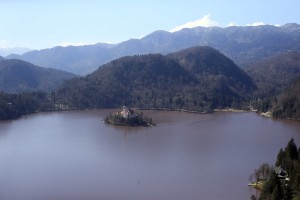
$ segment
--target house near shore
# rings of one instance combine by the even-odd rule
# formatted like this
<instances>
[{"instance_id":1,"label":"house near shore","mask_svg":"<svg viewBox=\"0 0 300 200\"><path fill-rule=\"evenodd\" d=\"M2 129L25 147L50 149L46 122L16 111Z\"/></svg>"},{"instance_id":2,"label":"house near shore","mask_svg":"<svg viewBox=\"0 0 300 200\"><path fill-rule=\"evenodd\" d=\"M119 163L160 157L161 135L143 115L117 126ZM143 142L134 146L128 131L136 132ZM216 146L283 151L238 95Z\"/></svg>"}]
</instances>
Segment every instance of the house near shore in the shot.
<instances>
[{"instance_id":1,"label":"house near shore","mask_svg":"<svg viewBox=\"0 0 300 200\"><path fill-rule=\"evenodd\" d=\"M291 180L289 179L287 171L285 170L281 167L275 167L275 170L274 168L276 175L277 173L278 178L281 178L279 179L287 181Z\"/></svg>"}]
</instances>

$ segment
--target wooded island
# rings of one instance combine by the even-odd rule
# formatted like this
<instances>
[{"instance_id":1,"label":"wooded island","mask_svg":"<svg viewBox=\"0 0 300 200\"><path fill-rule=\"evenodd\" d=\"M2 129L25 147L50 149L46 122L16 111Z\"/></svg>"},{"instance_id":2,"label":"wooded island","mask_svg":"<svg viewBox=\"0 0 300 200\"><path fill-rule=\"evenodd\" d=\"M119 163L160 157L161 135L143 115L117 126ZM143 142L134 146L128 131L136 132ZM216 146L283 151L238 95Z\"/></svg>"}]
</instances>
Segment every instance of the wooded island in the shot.
<instances>
[{"instance_id":1,"label":"wooded island","mask_svg":"<svg viewBox=\"0 0 300 200\"><path fill-rule=\"evenodd\" d=\"M153 126L152 118L145 117L142 112L140 113L136 113L131 109L124 105L122 111L111 114L105 118L104 122L108 123L109 124L123 126Z\"/></svg>"}]
</instances>

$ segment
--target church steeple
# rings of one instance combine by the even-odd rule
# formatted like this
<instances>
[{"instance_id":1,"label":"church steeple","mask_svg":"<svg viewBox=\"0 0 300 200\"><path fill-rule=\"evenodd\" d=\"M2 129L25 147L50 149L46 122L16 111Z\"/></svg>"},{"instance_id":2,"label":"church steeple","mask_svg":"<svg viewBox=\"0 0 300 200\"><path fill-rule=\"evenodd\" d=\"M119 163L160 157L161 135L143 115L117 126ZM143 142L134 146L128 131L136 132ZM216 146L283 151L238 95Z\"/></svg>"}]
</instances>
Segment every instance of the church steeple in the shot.
<instances>
[{"instance_id":1,"label":"church steeple","mask_svg":"<svg viewBox=\"0 0 300 200\"><path fill-rule=\"evenodd\" d=\"M129 109L126 105L126 104L123 106L122 115L124 118L128 118L128 117L130 114Z\"/></svg>"}]
</instances>

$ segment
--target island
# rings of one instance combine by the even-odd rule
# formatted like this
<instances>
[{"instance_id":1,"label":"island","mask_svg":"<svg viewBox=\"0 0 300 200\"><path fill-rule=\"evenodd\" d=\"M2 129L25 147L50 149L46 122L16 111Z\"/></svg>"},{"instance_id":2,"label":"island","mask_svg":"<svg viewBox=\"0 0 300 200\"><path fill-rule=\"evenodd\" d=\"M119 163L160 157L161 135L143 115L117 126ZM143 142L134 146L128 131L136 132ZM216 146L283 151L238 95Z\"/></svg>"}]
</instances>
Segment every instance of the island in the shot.
<instances>
[{"instance_id":1,"label":"island","mask_svg":"<svg viewBox=\"0 0 300 200\"><path fill-rule=\"evenodd\" d=\"M151 117L149 118L144 116L142 112L141 113L137 113L125 105L122 110L122 111L111 114L105 118L104 122L108 124L116 125L121 126L153 126L154 124Z\"/></svg>"}]
</instances>

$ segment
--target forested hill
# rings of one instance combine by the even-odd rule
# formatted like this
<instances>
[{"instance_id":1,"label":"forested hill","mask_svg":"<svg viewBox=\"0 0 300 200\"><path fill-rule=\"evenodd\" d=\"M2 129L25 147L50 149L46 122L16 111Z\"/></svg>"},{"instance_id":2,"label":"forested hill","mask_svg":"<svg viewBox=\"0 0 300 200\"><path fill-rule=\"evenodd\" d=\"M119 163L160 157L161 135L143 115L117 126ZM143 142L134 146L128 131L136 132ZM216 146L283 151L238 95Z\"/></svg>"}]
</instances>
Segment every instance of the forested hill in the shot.
<instances>
[{"instance_id":1,"label":"forested hill","mask_svg":"<svg viewBox=\"0 0 300 200\"><path fill-rule=\"evenodd\" d=\"M255 89L256 87L248 76L229 59L216 50L209 47L193 47L179 52L164 56L159 54L155 54L136 56L131 56L120 58L102 66L93 73L83 78L77 78L67 81L56 93L59 102L75 108L111 108L118 107L126 102L130 107L149 108L155 108L180 109L193 110L203 112L208 112L215 108L234 107L240 106L241 101Z\"/></svg>"},{"instance_id":2,"label":"forested hill","mask_svg":"<svg viewBox=\"0 0 300 200\"><path fill-rule=\"evenodd\" d=\"M250 66L246 68L246 72L251 76L256 83L259 88L260 92L260 96L264 96L264 97L278 94L278 93L291 85L296 79L300 77L300 52L295 52L291 51L282 54L265 59Z\"/></svg>"},{"instance_id":3,"label":"forested hill","mask_svg":"<svg viewBox=\"0 0 300 200\"><path fill-rule=\"evenodd\" d=\"M236 93L243 93L248 92L253 89L253 82L251 78L231 60L213 48L209 47L193 47L188 49L176 52L168 55L168 56L176 61L187 71L197 77L199 81L200 81L207 76L214 75L219 76L226 77L227 84L230 88L230 89Z\"/></svg>"},{"instance_id":4,"label":"forested hill","mask_svg":"<svg viewBox=\"0 0 300 200\"><path fill-rule=\"evenodd\" d=\"M66 72L59 70L39 67L27 62L15 59L2 59L2 61L0 57L0 90L9 93L17 93L33 91L43 91L48 92L56 88L66 80L76 77L76 75Z\"/></svg>"}]
</instances>

